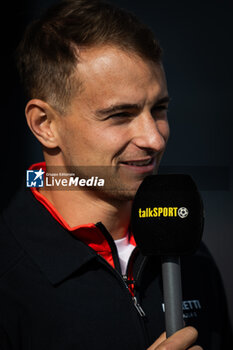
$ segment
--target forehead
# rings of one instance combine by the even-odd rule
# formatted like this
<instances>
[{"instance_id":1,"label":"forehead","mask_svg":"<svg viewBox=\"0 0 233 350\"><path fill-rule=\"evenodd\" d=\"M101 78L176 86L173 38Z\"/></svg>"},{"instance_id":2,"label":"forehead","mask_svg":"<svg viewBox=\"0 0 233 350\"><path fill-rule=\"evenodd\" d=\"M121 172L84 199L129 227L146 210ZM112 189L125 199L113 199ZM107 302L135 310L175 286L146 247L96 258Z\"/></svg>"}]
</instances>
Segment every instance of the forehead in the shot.
<instances>
[{"instance_id":1,"label":"forehead","mask_svg":"<svg viewBox=\"0 0 233 350\"><path fill-rule=\"evenodd\" d=\"M160 98L167 94L167 89L166 80L162 65L144 60L137 55L130 52L126 52L119 48L108 46L103 46L82 50L79 54L79 61L77 69L78 78L82 84L83 90L78 98L83 100L90 105L95 104L101 107L107 104L113 104L121 100L125 100L131 103L154 100L156 97Z\"/></svg>"}]
</instances>

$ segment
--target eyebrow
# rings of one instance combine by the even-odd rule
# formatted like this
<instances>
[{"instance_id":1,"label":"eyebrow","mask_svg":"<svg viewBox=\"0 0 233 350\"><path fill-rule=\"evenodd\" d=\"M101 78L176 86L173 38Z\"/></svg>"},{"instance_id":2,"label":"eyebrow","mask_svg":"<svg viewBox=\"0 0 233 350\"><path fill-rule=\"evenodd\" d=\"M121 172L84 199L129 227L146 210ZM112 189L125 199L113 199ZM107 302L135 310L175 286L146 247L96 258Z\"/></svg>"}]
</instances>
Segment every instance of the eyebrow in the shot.
<instances>
[{"instance_id":1,"label":"eyebrow","mask_svg":"<svg viewBox=\"0 0 233 350\"><path fill-rule=\"evenodd\" d=\"M98 110L96 112L97 115L102 116L114 113L116 113L123 110L130 109L135 109L139 110L142 109L142 105L140 104L133 104L125 103L121 103L119 104L113 105L107 108ZM152 108L153 108L157 105L159 105L165 103L169 103L171 99L169 96L166 96L161 98L155 102Z\"/></svg>"}]
</instances>

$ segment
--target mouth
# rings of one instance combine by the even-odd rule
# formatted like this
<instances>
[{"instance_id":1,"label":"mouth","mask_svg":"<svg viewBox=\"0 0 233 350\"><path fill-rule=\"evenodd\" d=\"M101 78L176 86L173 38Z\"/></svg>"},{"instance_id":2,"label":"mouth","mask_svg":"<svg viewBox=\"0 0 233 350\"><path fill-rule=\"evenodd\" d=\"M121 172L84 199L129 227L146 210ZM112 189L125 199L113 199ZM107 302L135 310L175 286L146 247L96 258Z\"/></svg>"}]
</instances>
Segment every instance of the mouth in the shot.
<instances>
[{"instance_id":1,"label":"mouth","mask_svg":"<svg viewBox=\"0 0 233 350\"><path fill-rule=\"evenodd\" d=\"M135 160L123 161L119 164L123 167L129 170L131 170L140 173L144 173L151 172L154 170L156 162L154 157L151 157L142 159Z\"/></svg>"}]
</instances>

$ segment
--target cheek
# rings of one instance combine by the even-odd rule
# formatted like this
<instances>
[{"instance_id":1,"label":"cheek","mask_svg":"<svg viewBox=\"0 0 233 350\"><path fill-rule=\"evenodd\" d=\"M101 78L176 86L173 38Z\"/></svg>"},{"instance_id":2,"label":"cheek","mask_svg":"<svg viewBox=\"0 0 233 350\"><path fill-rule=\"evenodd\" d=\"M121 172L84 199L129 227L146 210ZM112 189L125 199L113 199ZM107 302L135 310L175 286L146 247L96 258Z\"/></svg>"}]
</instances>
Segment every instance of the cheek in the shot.
<instances>
[{"instance_id":1,"label":"cheek","mask_svg":"<svg viewBox=\"0 0 233 350\"><path fill-rule=\"evenodd\" d=\"M107 152L111 150L115 150L121 148L127 141L129 137L129 133L127 127L128 126L121 124L123 125L104 125L96 130L95 139L96 146L97 148L105 150L105 152Z\"/></svg>"},{"instance_id":2,"label":"cheek","mask_svg":"<svg viewBox=\"0 0 233 350\"><path fill-rule=\"evenodd\" d=\"M69 160L73 165L73 163L82 164L109 164L114 156L118 149L117 146L120 142L119 133L110 132L110 130L91 125L91 122L86 125L72 125L72 127L66 126L63 131L62 141L63 145L63 149L62 150L67 161Z\"/></svg>"},{"instance_id":3,"label":"cheek","mask_svg":"<svg viewBox=\"0 0 233 350\"><path fill-rule=\"evenodd\" d=\"M65 116L66 120L65 118L61 124L60 122L59 129L59 133L60 143L59 145L64 158L65 158L66 163L71 164L75 161L77 162L77 157L83 154L84 153L83 149L85 146L84 138L86 130L84 128L84 132L80 132L81 128L77 124L75 121L70 118Z\"/></svg>"},{"instance_id":4,"label":"cheek","mask_svg":"<svg viewBox=\"0 0 233 350\"><path fill-rule=\"evenodd\" d=\"M157 121L157 128L159 132L166 142L167 142L168 139L170 134L170 129L169 124L167 120L159 120L161 121Z\"/></svg>"}]
</instances>

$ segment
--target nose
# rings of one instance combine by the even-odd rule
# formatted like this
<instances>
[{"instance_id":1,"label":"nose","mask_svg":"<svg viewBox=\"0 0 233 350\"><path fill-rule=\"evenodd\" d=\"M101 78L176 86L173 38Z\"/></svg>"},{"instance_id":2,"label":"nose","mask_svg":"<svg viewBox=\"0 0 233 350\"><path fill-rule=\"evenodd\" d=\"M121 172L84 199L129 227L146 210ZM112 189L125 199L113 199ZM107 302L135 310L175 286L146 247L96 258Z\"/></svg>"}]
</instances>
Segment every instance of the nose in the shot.
<instances>
[{"instance_id":1,"label":"nose","mask_svg":"<svg viewBox=\"0 0 233 350\"><path fill-rule=\"evenodd\" d=\"M167 118L159 119L153 118L150 112L145 112L136 118L134 126L134 134L133 141L136 146L143 149L149 149L156 152L160 152L164 150L169 136L169 126Z\"/></svg>"}]
</instances>

